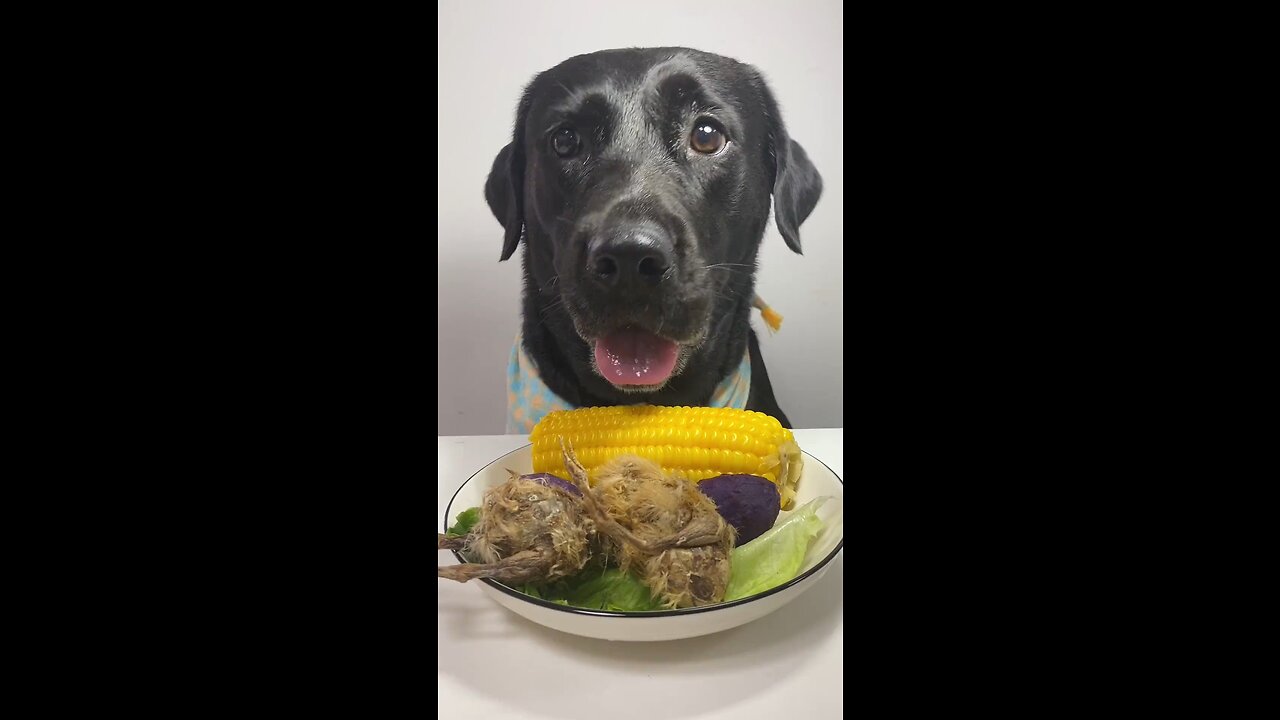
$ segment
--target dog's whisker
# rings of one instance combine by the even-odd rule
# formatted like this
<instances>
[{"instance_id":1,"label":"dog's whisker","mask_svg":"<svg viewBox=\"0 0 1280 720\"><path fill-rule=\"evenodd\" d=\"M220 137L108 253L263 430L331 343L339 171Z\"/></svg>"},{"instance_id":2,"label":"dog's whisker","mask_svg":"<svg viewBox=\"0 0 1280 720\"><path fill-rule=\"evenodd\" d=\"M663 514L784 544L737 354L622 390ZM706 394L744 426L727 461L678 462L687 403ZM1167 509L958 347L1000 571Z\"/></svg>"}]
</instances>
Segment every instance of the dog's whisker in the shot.
<instances>
[{"instance_id":1,"label":"dog's whisker","mask_svg":"<svg viewBox=\"0 0 1280 720\"><path fill-rule=\"evenodd\" d=\"M539 285L539 291L545 293L549 291L552 287L558 283L559 279L559 274L555 274L546 285ZM563 297L559 300L563 301Z\"/></svg>"},{"instance_id":2,"label":"dog's whisker","mask_svg":"<svg viewBox=\"0 0 1280 720\"><path fill-rule=\"evenodd\" d=\"M722 286L721 289L726 290L731 294L725 296L722 292L714 291L714 295L720 298L734 302L738 301L741 297L740 295L727 286Z\"/></svg>"},{"instance_id":3,"label":"dog's whisker","mask_svg":"<svg viewBox=\"0 0 1280 720\"><path fill-rule=\"evenodd\" d=\"M544 317L547 313L560 308L566 303L563 297L560 297L539 309L539 314Z\"/></svg>"},{"instance_id":4,"label":"dog's whisker","mask_svg":"<svg viewBox=\"0 0 1280 720\"><path fill-rule=\"evenodd\" d=\"M756 271L756 266L747 264L733 263L716 263L703 266L699 269L706 270L722 270L732 275L736 274L749 276ZM739 268L749 268L749 270L744 270Z\"/></svg>"}]
</instances>

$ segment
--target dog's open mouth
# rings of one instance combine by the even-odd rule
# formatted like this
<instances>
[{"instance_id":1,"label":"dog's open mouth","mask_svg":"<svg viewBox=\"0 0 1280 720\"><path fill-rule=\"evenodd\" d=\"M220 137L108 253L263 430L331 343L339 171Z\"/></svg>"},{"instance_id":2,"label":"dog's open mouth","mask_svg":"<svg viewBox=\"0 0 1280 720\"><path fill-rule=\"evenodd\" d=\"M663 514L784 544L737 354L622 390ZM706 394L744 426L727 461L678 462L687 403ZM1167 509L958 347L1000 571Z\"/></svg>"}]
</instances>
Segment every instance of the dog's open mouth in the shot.
<instances>
[{"instance_id":1,"label":"dog's open mouth","mask_svg":"<svg viewBox=\"0 0 1280 720\"><path fill-rule=\"evenodd\" d=\"M636 327L627 327L607 334L595 340L594 354L597 367L601 375L615 386L660 386L670 378L675 370L679 354L679 345L674 341Z\"/></svg>"}]
</instances>

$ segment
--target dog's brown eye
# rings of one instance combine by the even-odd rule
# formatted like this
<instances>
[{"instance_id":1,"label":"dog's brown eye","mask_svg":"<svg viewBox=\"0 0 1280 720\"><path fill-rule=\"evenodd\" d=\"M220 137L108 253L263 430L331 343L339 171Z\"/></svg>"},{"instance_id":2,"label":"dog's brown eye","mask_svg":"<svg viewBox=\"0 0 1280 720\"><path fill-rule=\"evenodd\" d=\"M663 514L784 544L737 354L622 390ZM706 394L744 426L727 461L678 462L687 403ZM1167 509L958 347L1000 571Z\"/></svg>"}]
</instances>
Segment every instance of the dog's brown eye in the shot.
<instances>
[{"instance_id":1,"label":"dog's brown eye","mask_svg":"<svg viewBox=\"0 0 1280 720\"><path fill-rule=\"evenodd\" d=\"M696 151L703 154L714 154L723 149L727 142L724 132L719 126L710 121L701 120L696 123L691 136L690 145Z\"/></svg>"},{"instance_id":2,"label":"dog's brown eye","mask_svg":"<svg viewBox=\"0 0 1280 720\"><path fill-rule=\"evenodd\" d=\"M555 132L552 138L552 145L555 152L562 157L569 157L575 154L578 150L580 146L580 141L576 132L570 128L561 128Z\"/></svg>"}]
</instances>

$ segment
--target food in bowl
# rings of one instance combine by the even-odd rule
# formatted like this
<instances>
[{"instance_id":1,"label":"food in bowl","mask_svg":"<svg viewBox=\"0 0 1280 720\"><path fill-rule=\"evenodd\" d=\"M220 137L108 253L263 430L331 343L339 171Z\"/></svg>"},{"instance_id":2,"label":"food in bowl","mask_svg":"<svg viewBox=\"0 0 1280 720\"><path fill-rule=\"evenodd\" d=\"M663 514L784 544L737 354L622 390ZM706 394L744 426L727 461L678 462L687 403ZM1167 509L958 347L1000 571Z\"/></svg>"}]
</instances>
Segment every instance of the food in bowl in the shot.
<instances>
[{"instance_id":1,"label":"food in bowl","mask_svg":"<svg viewBox=\"0 0 1280 720\"><path fill-rule=\"evenodd\" d=\"M478 562L438 567L438 577L464 582L484 577L515 585L532 582L545 583L576 575L588 561L595 531L580 502L582 494L577 488L561 479L543 475L516 475L513 471L510 480L486 493L475 524L464 533L454 536L438 535L438 549L461 549Z\"/></svg>"},{"instance_id":2,"label":"food in bowl","mask_svg":"<svg viewBox=\"0 0 1280 720\"><path fill-rule=\"evenodd\" d=\"M583 408L549 413L540 420L531 433L534 472L562 472L561 440L570 444L594 481L596 470L618 455L635 455L653 461L669 474L698 482L725 474L750 474L765 478L778 485L781 508L791 508L803 466L802 454L791 431L783 427L777 419L763 413L731 408L636 406Z\"/></svg>"},{"instance_id":3,"label":"food in bowl","mask_svg":"<svg viewBox=\"0 0 1280 720\"><path fill-rule=\"evenodd\" d=\"M713 501L697 489L693 482L664 472L657 464L636 456L624 455L607 462L597 473L595 488L589 487L587 474L569 449L564 450L565 466L583 492L583 505L596 527L605 555L619 558L619 570L635 574L661 606L672 608L695 607L722 602L730 577L729 555L736 531L722 518Z\"/></svg>"},{"instance_id":4,"label":"food in bowl","mask_svg":"<svg viewBox=\"0 0 1280 720\"><path fill-rule=\"evenodd\" d=\"M763 414L740 411L725 413L662 413L653 411L708 409L640 408L590 408L593 422L554 422L534 430L534 470L545 475L553 470L537 441L555 427L588 445L595 467L589 470L563 434L559 464L579 493L575 494L556 483L544 482L524 495L514 488L529 481L519 476L485 492L480 522L460 537L440 536L439 545L460 550L472 563L441 568L440 577L463 581L484 576L498 580L535 598L592 609L629 611L702 607L762 592L791 580L799 573L809 543L822 529L815 500L774 525L790 470L801 467L793 438L776 435L769 441L745 432L744 425L758 427ZM774 470L772 477L743 473L717 475L689 465L665 467L632 451L646 452L668 463L700 455L687 445L674 453L657 444L671 435L674 427L682 437L700 437L715 445L733 444L764 456L773 442L774 462L718 453L714 456L729 459L732 469ZM590 558L578 566L579 554L566 563L550 530L554 520L561 534L560 544L576 550L584 536ZM756 539L734 548L734 539L746 531ZM513 518L526 525L517 532L508 527ZM474 550L499 547L497 556ZM498 513L498 521L484 522L488 512ZM710 492L699 490L701 480Z\"/></svg>"}]
</instances>

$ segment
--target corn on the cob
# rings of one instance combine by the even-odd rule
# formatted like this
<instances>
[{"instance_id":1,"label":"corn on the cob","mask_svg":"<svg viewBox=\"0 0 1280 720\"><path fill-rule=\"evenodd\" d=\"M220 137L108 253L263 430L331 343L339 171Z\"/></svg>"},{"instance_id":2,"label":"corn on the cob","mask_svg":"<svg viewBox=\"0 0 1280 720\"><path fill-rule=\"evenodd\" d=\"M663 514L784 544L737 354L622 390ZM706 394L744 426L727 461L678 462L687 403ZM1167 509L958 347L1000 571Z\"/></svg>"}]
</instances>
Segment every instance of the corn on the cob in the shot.
<instances>
[{"instance_id":1,"label":"corn on the cob","mask_svg":"<svg viewBox=\"0 0 1280 720\"><path fill-rule=\"evenodd\" d=\"M560 439L570 442L577 457L592 478L599 467L618 455L634 454L659 464L665 472L696 481L727 474L751 474L764 477L778 485L782 507L790 507L802 467L802 456L792 434L774 418L763 413L726 408L638 406L586 408L548 413L531 433L534 472L564 473Z\"/></svg>"}]
</instances>

